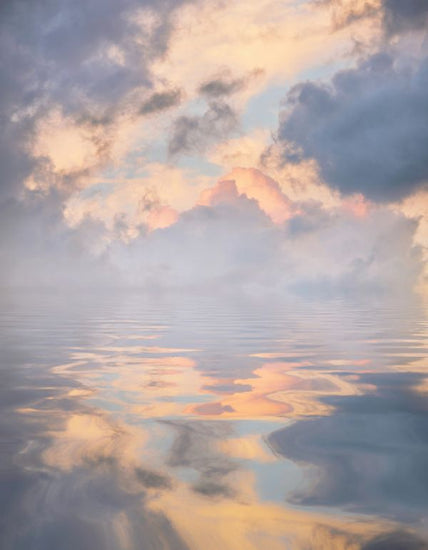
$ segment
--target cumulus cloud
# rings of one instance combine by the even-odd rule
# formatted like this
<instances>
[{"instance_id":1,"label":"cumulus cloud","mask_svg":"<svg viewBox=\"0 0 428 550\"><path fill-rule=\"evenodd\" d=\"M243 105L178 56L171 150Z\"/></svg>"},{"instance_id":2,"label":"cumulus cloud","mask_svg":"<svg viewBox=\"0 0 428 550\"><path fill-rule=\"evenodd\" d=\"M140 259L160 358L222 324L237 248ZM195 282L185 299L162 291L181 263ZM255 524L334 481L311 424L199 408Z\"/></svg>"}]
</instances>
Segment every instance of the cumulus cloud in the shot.
<instances>
[{"instance_id":1,"label":"cumulus cloud","mask_svg":"<svg viewBox=\"0 0 428 550\"><path fill-rule=\"evenodd\" d=\"M426 153L428 145L428 102L426 92L428 72L428 61L424 60L414 66L408 64L401 66L397 58L387 53L378 53L361 62L355 69L339 71L328 85L316 82L304 82L293 87L288 94L279 129L279 137L286 145L284 156L289 161L299 161L303 158L313 158L318 162L322 175L327 182L344 193L360 192L376 201L391 201L405 197L425 185L428 179L428 163Z\"/></svg>"},{"instance_id":2,"label":"cumulus cloud","mask_svg":"<svg viewBox=\"0 0 428 550\"><path fill-rule=\"evenodd\" d=\"M362 290L398 292L412 287L420 274L420 253L412 241L417 224L385 209L376 209L362 217L342 210L330 212L309 205L283 225L276 225L260 208L258 202L237 191L238 186L228 180L217 187L208 206L197 206L182 215L174 225L133 240L126 248L114 244L110 250L112 262L123 270L124 278L131 277L133 285L155 284L160 288L214 289L219 291L232 289L236 290L309 293L352 292Z\"/></svg>"},{"instance_id":3,"label":"cumulus cloud","mask_svg":"<svg viewBox=\"0 0 428 550\"><path fill-rule=\"evenodd\" d=\"M81 211L74 205L75 222L71 230L59 215L49 220L45 210L37 218L10 206L1 223L8 227L11 219L20 216L20 235L10 235L9 246L3 246L0 252L3 266L2 283L35 286L42 284L94 285L98 287L123 286L163 290L197 290L220 292L290 293L318 294L366 292L405 292L413 286L421 275L421 251L412 244L417 223L384 207L371 207L362 211L350 209L346 203L328 211L312 201L294 204L282 194L286 216L278 220L273 197L279 198L281 193L270 179L257 172L236 170L233 174L234 180L226 179L201 194L200 204L179 214L147 196L146 207L129 217L103 214L111 207L86 204L87 211Z\"/></svg>"},{"instance_id":4,"label":"cumulus cloud","mask_svg":"<svg viewBox=\"0 0 428 550\"><path fill-rule=\"evenodd\" d=\"M281 224L291 217L296 209L291 202L282 192L277 182L256 169L248 168L234 168L231 172L222 178L216 186L203 192L200 197L199 203L207 205L215 204L220 196L222 198L229 193L232 196L242 195L255 200L262 211L276 224Z\"/></svg>"}]
</instances>

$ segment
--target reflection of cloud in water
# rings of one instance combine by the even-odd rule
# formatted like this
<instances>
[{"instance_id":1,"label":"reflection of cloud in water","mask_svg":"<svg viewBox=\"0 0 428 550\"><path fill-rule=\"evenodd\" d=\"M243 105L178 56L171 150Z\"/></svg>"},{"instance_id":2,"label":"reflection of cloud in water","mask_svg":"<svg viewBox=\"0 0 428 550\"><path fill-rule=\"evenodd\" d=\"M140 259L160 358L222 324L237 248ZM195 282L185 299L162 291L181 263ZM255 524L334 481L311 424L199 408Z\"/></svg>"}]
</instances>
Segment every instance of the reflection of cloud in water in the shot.
<instances>
[{"instance_id":1,"label":"reflection of cloud in water","mask_svg":"<svg viewBox=\"0 0 428 550\"><path fill-rule=\"evenodd\" d=\"M363 542L375 536L381 531L388 528L387 524L371 523L366 520L350 519L294 510L283 506L248 498L249 486L253 480L247 476L243 476L239 479L244 487L235 487L237 493L244 492L247 496L246 500L209 498L182 485L175 493L165 492L151 502L152 509L166 513L179 533L190 549L198 550L202 548L209 550L221 548L227 550L254 550L262 548L281 550L288 548L295 550L310 548L321 550L359 550Z\"/></svg>"},{"instance_id":2,"label":"reflection of cloud in water","mask_svg":"<svg viewBox=\"0 0 428 550\"><path fill-rule=\"evenodd\" d=\"M20 458L21 469L18 480L23 489L18 502L9 504L8 517L12 519L2 532L2 547L6 550L25 550L32 548L47 550L65 550L77 548L84 550L150 549L159 548L184 550L186 546L169 521L163 514L149 510L147 504L152 495L172 488L173 482L168 474L145 464L141 453L144 442L144 434L127 426L112 422L108 417L85 410L68 417L62 414L62 424L57 420L55 411L46 411L43 415L48 433L37 438L34 443Z\"/></svg>"},{"instance_id":3,"label":"reflection of cloud in water","mask_svg":"<svg viewBox=\"0 0 428 550\"><path fill-rule=\"evenodd\" d=\"M409 375L407 381L401 374L366 374L363 380L378 388L376 392L344 399L338 397L328 399L336 406L336 414L328 417L309 419L273 433L267 438L274 450L285 457L318 467L314 484L295 495L295 500L301 504L335 506L365 513L378 513L383 516L397 518L424 518L428 512L428 478L426 474L428 459L427 401L414 393L415 375Z\"/></svg>"},{"instance_id":4,"label":"reflection of cloud in water","mask_svg":"<svg viewBox=\"0 0 428 550\"><path fill-rule=\"evenodd\" d=\"M253 371L251 378L234 380L238 390L233 393L231 383L228 387L229 391L220 401L188 406L187 412L207 416L219 416L231 418L252 417L250 418L284 416L293 417L331 414L333 408L322 402L319 398L329 395L356 395L362 393L365 388L362 384L358 383L358 378L350 376L338 376L336 372L324 371L320 373L311 362L268 362ZM204 386L210 390L222 381L216 381ZM243 392L242 387L249 388Z\"/></svg>"},{"instance_id":5,"label":"reflection of cloud in water","mask_svg":"<svg viewBox=\"0 0 428 550\"><path fill-rule=\"evenodd\" d=\"M53 326L54 341L46 328L21 334L7 358L13 366L0 389L2 393L0 425L8 458L6 474L0 473L3 489L0 499L3 511L0 546L6 550L201 550L223 548L227 550L425 550L420 520L428 500L425 470L427 461L426 398L423 394L426 374L422 339L403 329L401 317L391 322L398 337L387 344L378 319L374 333L372 318L350 311L357 325L350 322L349 339L325 318L317 319L312 308L307 318L290 310L280 319L260 322L258 310L250 322L245 312L235 317L223 313L214 319L198 313L195 322L176 320L174 327L146 323L141 333L132 314L120 320L96 311L101 323L84 325L79 307L77 321L58 328L54 316L45 316L47 327ZM328 306L329 319L344 324ZM298 505L288 505L291 490ZM47 346L39 353L39 339ZM20 357L28 349L29 359ZM296 324L288 319L297 314ZM328 341L328 328L334 336Z\"/></svg>"}]
</instances>

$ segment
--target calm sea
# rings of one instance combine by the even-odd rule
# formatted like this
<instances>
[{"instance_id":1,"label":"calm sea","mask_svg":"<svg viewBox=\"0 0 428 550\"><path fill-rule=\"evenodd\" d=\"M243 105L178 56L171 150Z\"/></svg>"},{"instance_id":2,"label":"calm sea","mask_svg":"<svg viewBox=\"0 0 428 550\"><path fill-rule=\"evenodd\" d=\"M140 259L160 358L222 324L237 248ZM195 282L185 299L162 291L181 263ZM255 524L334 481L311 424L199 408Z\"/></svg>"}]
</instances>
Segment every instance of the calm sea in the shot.
<instances>
[{"instance_id":1,"label":"calm sea","mask_svg":"<svg viewBox=\"0 0 428 550\"><path fill-rule=\"evenodd\" d=\"M419 550L428 548L428 336L427 305L421 298L353 300L223 298L147 295L138 292L64 293L2 292L0 299L0 456L1 550L343 550Z\"/></svg>"}]
</instances>

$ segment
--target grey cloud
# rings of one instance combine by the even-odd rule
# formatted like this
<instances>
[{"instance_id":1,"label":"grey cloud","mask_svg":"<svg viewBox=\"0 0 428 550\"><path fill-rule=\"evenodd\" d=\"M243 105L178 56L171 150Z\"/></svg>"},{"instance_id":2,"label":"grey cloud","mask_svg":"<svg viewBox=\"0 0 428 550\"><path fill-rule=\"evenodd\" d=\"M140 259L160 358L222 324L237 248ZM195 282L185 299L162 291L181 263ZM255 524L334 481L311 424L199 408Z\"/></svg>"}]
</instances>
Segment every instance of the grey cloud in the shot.
<instances>
[{"instance_id":1,"label":"grey cloud","mask_svg":"<svg viewBox=\"0 0 428 550\"><path fill-rule=\"evenodd\" d=\"M403 32L415 30L422 30L428 28L428 0L383 0L383 7L384 11L383 20L385 29L388 35L394 35Z\"/></svg>"},{"instance_id":2,"label":"grey cloud","mask_svg":"<svg viewBox=\"0 0 428 550\"><path fill-rule=\"evenodd\" d=\"M194 485L193 490L198 493L208 497L219 497L230 498L234 496L234 491L227 485L207 480L209 481L201 481Z\"/></svg>"},{"instance_id":3,"label":"grey cloud","mask_svg":"<svg viewBox=\"0 0 428 550\"><path fill-rule=\"evenodd\" d=\"M166 110L170 108L179 104L181 99L182 93L180 90L176 89L164 92L159 92L155 93L145 102L143 104L140 110L141 115L146 115Z\"/></svg>"},{"instance_id":4,"label":"grey cloud","mask_svg":"<svg viewBox=\"0 0 428 550\"><path fill-rule=\"evenodd\" d=\"M423 60L418 67L399 67L392 55L385 53L379 53L360 63L355 69L337 72L329 85L312 82L304 82L293 87L288 94L279 129L279 139L288 144L283 156L286 161L298 161L303 157L314 157L318 162L323 176L328 183L344 193L360 192L377 201L391 201L403 198L426 184L428 177L428 98L426 91L428 80L428 60Z\"/></svg>"},{"instance_id":5,"label":"grey cloud","mask_svg":"<svg viewBox=\"0 0 428 550\"><path fill-rule=\"evenodd\" d=\"M211 80L202 85L199 89L199 93L210 96L215 97L226 95L229 95L239 90L243 85L241 80L228 81L219 79L214 79L216 80Z\"/></svg>"},{"instance_id":6,"label":"grey cloud","mask_svg":"<svg viewBox=\"0 0 428 550\"><path fill-rule=\"evenodd\" d=\"M423 30L427 28L428 22L428 4L427 0L382 0L379 3L374 0L368 0L362 5L353 7L352 3L343 5L342 0L313 0L313 4L322 7L328 7L332 9L333 29L338 30L366 18L380 17L382 22L384 37L387 41L393 36L411 31Z\"/></svg>"},{"instance_id":7,"label":"grey cloud","mask_svg":"<svg viewBox=\"0 0 428 550\"><path fill-rule=\"evenodd\" d=\"M245 88L251 80L261 74L263 70L255 70L245 77L237 78L233 78L229 72L225 72L214 77L206 81L199 87L198 92L203 95L214 98L231 95Z\"/></svg>"},{"instance_id":8,"label":"grey cloud","mask_svg":"<svg viewBox=\"0 0 428 550\"><path fill-rule=\"evenodd\" d=\"M171 479L165 475L149 470L141 468L136 468L135 473L138 480L145 488L170 489L172 485Z\"/></svg>"},{"instance_id":9,"label":"grey cloud","mask_svg":"<svg viewBox=\"0 0 428 550\"><path fill-rule=\"evenodd\" d=\"M180 116L174 123L172 131L172 135L169 144L169 155L175 155L185 153L189 154L194 151L202 152L207 147L217 140L222 139L230 135L238 127L238 120L236 114L230 106L222 101L212 101L203 116Z\"/></svg>"},{"instance_id":10,"label":"grey cloud","mask_svg":"<svg viewBox=\"0 0 428 550\"><path fill-rule=\"evenodd\" d=\"M363 545L362 550L428 550L428 543L417 536L411 533L404 531L397 531L378 536L374 539Z\"/></svg>"},{"instance_id":11,"label":"grey cloud","mask_svg":"<svg viewBox=\"0 0 428 550\"><path fill-rule=\"evenodd\" d=\"M31 196L26 200L9 199L0 203L0 261L2 268L0 278L2 285L31 286L84 285L108 284L112 279L113 273L105 258L92 254L87 242L97 242L104 233L103 227L89 219L85 220L79 231L74 231L65 225L59 206L60 198L55 193L48 196Z\"/></svg>"},{"instance_id":12,"label":"grey cloud","mask_svg":"<svg viewBox=\"0 0 428 550\"><path fill-rule=\"evenodd\" d=\"M405 531L395 531L393 532L380 535L365 544L360 550L428 550L428 543L417 536Z\"/></svg>"}]
</instances>

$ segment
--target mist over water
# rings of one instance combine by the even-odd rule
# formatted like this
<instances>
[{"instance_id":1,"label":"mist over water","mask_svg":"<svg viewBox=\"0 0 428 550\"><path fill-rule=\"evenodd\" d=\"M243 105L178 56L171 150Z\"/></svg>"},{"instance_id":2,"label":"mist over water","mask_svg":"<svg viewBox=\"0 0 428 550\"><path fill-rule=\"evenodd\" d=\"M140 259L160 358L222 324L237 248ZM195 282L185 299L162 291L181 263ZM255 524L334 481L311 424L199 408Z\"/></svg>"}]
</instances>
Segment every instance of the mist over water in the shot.
<instances>
[{"instance_id":1,"label":"mist over water","mask_svg":"<svg viewBox=\"0 0 428 550\"><path fill-rule=\"evenodd\" d=\"M1 537L0 547L5 550L219 549L407 549L427 547L428 478L427 327L426 305L416 298L396 303L359 303L348 300L303 301L299 299L258 303L251 299L221 300L173 296L152 298L131 292L107 295L11 292L1 296Z\"/></svg>"}]
</instances>

